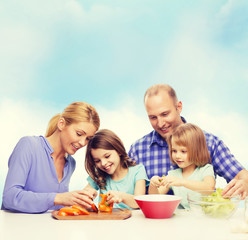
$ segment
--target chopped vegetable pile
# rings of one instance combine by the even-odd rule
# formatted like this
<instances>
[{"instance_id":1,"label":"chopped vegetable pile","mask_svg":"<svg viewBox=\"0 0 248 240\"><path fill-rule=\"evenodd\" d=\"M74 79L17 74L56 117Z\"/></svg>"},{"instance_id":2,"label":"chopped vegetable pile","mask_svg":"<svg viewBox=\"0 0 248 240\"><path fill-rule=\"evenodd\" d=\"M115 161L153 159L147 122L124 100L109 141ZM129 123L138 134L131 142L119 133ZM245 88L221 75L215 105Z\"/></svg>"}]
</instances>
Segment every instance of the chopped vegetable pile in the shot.
<instances>
[{"instance_id":1,"label":"chopped vegetable pile","mask_svg":"<svg viewBox=\"0 0 248 240\"><path fill-rule=\"evenodd\" d=\"M77 205L71 205L73 206L64 207L59 210L58 215L61 216L71 216L86 215L90 215L90 214L86 209L81 206ZM107 212L111 213L113 209L113 203L109 204L107 204L107 198L108 196L104 194L100 194L101 200L101 201L99 204L99 211L102 212ZM98 213L98 210L95 204L93 203L91 206L91 210L92 210L97 213Z\"/></svg>"},{"instance_id":2,"label":"chopped vegetable pile","mask_svg":"<svg viewBox=\"0 0 248 240\"><path fill-rule=\"evenodd\" d=\"M70 207L64 207L59 210L58 215L61 216L66 216L71 215L69 216L85 215L89 215L89 212L85 209L82 207L78 205L74 205Z\"/></svg>"},{"instance_id":3,"label":"chopped vegetable pile","mask_svg":"<svg viewBox=\"0 0 248 240\"><path fill-rule=\"evenodd\" d=\"M219 189L218 187L215 192L208 196L204 196L201 200L207 203L201 204L202 209L206 215L217 218L221 218L229 216L229 215L235 208L235 203L233 203L230 199L222 197L221 193L223 189Z\"/></svg>"}]
</instances>

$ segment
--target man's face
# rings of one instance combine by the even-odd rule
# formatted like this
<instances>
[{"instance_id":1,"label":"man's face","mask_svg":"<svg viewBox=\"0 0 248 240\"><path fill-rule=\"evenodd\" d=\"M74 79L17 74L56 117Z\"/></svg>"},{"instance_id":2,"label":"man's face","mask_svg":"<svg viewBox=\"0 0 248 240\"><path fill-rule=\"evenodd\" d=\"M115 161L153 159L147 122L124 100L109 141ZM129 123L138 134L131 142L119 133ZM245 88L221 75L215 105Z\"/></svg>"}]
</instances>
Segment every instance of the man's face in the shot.
<instances>
[{"instance_id":1,"label":"man's face","mask_svg":"<svg viewBox=\"0 0 248 240\"><path fill-rule=\"evenodd\" d=\"M172 132L175 127L182 123L183 123L181 119L180 114L182 110L182 103L180 102L175 103L171 97L170 97L166 91L161 91L156 95L150 96L145 98L145 107L151 124L155 131L157 131L166 141L166 139Z\"/></svg>"}]
</instances>

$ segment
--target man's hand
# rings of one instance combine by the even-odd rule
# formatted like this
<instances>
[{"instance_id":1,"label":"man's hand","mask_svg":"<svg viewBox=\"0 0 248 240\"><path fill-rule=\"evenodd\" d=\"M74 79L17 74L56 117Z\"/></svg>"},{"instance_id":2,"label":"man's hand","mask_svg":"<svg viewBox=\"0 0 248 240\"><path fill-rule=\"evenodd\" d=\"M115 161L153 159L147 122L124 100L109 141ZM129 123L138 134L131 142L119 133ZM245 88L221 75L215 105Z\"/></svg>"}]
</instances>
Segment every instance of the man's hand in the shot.
<instances>
[{"instance_id":1,"label":"man's hand","mask_svg":"<svg viewBox=\"0 0 248 240\"><path fill-rule=\"evenodd\" d=\"M228 197L228 198L240 195L242 200L246 198L248 195L248 171L244 169L238 173L234 179L230 181L224 189L223 188L222 195L224 197Z\"/></svg>"}]
</instances>

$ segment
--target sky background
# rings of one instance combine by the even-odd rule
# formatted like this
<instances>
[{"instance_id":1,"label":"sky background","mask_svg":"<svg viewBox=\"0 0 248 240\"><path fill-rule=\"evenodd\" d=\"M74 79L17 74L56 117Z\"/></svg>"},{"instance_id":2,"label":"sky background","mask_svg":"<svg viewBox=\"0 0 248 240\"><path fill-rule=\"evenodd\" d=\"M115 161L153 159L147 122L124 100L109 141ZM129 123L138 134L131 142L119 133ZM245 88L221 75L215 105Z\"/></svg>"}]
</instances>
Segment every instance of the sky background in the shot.
<instances>
[{"instance_id":1,"label":"sky background","mask_svg":"<svg viewBox=\"0 0 248 240\"><path fill-rule=\"evenodd\" d=\"M201 0L197 1L173 0L59 0L0 0L0 130L1 134L0 145L0 204L7 170L8 159L15 145L22 136L31 135L44 135L48 122L52 116L63 111L66 106L75 101L85 101L96 107L101 119L101 128L108 128L116 132L123 141L128 152L131 143L141 137L152 129L148 120L143 103L143 95L148 87L157 83L168 83L176 90L179 99L183 104L182 116L187 120L220 137L239 161L248 169L247 153L248 117L247 98L248 80L248 0ZM86 174L84 168L84 149L76 154L77 168L71 180L70 190L82 189L86 184ZM226 183L220 180L218 184L223 187Z\"/></svg>"}]
</instances>

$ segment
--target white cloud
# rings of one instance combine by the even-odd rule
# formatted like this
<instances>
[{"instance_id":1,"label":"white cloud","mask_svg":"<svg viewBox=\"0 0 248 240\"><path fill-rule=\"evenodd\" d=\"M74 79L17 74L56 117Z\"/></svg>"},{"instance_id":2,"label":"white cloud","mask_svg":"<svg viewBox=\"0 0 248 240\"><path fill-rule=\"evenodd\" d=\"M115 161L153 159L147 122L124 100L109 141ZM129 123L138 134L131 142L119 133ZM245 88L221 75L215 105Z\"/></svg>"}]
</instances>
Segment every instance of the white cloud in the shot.
<instances>
[{"instance_id":1,"label":"white cloud","mask_svg":"<svg viewBox=\"0 0 248 240\"><path fill-rule=\"evenodd\" d=\"M80 32L88 31L101 26L107 22L106 27L108 27L114 17L122 18L122 10L118 8L113 8L101 5L94 5L87 11L84 10L84 6L77 1L73 0L61 1L56 0L39 2L35 1L24 0L13 3L1 3L0 14L0 29L1 33L0 44L0 57L1 73L0 71L1 86L0 93L5 94L10 92L16 94L22 85L22 90L28 92L35 85L35 75L41 63L53 55L53 50L59 40L58 37L66 33L68 29L74 29L75 33Z\"/></svg>"},{"instance_id":2,"label":"white cloud","mask_svg":"<svg viewBox=\"0 0 248 240\"><path fill-rule=\"evenodd\" d=\"M239 2L237 0L233 1L234 0L230 0L226 2L227 3L223 5L220 10L218 16L221 17L225 17L230 14L231 10L232 12L233 7L235 4L235 2Z\"/></svg>"},{"instance_id":3,"label":"white cloud","mask_svg":"<svg viewBox=\"0 0 248 240\"><path fill-rule=\"evenodd\" d=\"M52 115L51 113L53 109L48 108L50 107L45 106L38 102L34 103L24 102L17 102L13 100L9 99L3 99L0 104L0 116L1 114L0 123L0 131L2 136L1 140L0 148L1 156L0 167L6 167L7 161L13 149L17 142L22 136L33 135L42 135L45 133L47 125L49 120Z\"/></svg>"},{"instance_id":4,"label":"white cloud","mask_svg":"<svg viewBox=\"0 0 248 240\"><path fill-rule=\"evenodd\" d=\"M247 1L228 1L216 15L210 12L204 11L199 9L199 12L188 12L179 18L177 26L169 42L165 42L164 47L164 58L154 75L154 79L158 81L169 81L179 85L179 86L188 82L190 86L194 86L194 89L203 84L214 84L216 81L231 82L238 84L239 80L247 80L247 69L244 65L247 61L247 41L248 32L246 29L248 16L239 12L243 9L247 9ZM236 32L227 36L223 32L228 32L233 28L237 30L238 36L233 36ZM228 47L224 45L231 41L230 38L235 38L233 45ZM235 20L235 27L231 24Z\"/></svg>"},{"instance_id":5,"label":"white cloud","mask_svg":"<svg viewBox=\"0 0 248 240\"><path fill-rule=\"evenodd\" d=\"M130 109L127 105L123 105L117 110L108 110L105 108L99 108L99 113L102 120L101 128L107 128L115 132L122 140L127 150L129 150L130 145L136 140L141 137L147 133L152 130L151 129L150 124L147 118L144 118L138 115L134 112L134 109Z\"/></svg>"},{"instance_id":6,"label":"white cloud","mask_svg":"<svg viewBox=\"0 0 248 240\"><path fill-rule=\"evenodd\" d=\"M73 23L77 25L79 24L85 26L87 25L98 24L102 25L102 23L105 23L116 17L120 18L123 14L122 10L119 8L113 8L108 6L102 5L92 5L92 7L88 10L90 11L85 11L82 5L77 2L73 0L66 3L66 11L71 14L72 20L77 20Z\"/></svg>"},{"instance_id":7,"label":"white cloud","mask_svg":"<svg viewBox=\"0 0 248 240\"><path fill-rule=\"evenodd\" d=\"M39 30L32 21L26 22L16 20L15 22L7 17L1 16L0 19L0 29L1 33L0 44L0 61L1 69L0 73L1 85L1 95L9 93L10 91L13 93L17 93L21 86L27 93L31 87L32 88L34 81L34 74L37 69L37 65L47 56L50 50L50 41L47 35L40 29Z\"/></svg>"},{"instance_id":8,"label":"white cloud","mask_svg":"<svg viewBox=\"0 0 248 240\"><path fill-rule=\"evenodd\" d=\"M48 39L36 29L29 26L18 23L14 25L7 24L3 26L0 25L1 32L0 47L0 60L1 70L0 75L1 83L1 93L6 94L6 90L7 91L17 92L20 87L21 86L28 91L29 87L32 86L32 82L34 73L36 69L37 65L46 55L49 49Z\"/></svg>"},{"instance_id":9,"label":"white cloud","mask_svg":"<svg viewBox=\"0 0 248 240\"><path fill-rule=\"evenodd\" d=\"M215 51L210 48L207 37L209 37L207 25L207 20L205 15L200 16L196 14L192 15L190 13L184 16L179 22L176 32L171 39L169 43L165 42L164 53L164 62L162 62L160 67L155 75L155 79L158 79L158 81L164 80L164 79L182 82L190 82L190 84L195 84L199 82L212 82L216 73L218 59L218 55Z\"/></svg>"},{"instance_id":10,"label":"white cloud","mask_svg":"<svg viewBox=\"0 0 248 240\"><path fill-rule=\"evenodd\" d=\"M241 9L247 8L247 1L245 0L228 0L221 8L217 16L222 19L229 18L236 10Z\"/></svg>"}]
</instances>

